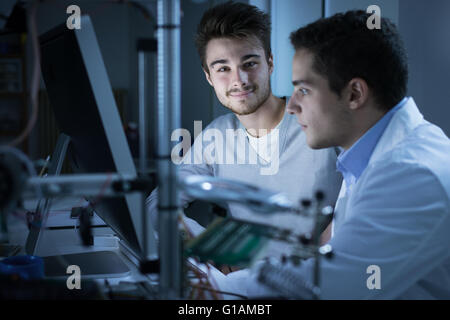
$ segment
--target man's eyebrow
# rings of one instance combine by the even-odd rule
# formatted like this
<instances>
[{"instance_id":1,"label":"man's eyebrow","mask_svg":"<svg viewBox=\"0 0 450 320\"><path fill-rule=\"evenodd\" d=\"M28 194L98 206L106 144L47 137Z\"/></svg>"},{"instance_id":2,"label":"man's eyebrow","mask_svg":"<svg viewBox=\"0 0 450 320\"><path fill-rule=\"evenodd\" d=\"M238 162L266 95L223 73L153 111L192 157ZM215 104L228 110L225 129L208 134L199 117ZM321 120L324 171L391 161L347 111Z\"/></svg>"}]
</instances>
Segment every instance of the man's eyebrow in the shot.
<instances>
[{"instance_id":1,"label":"man's eyebrow","mask_svg":"<svg viewBox=\"0 0 450 320\"><path fill-rule=\"evenodd\" d=\"M243 61L247 60L251 58L261 58L261 56L257 54L250 54L243 56L241 59L241 61Z\"/></svg>"},{"instance_id":2,"label":"man's eyebrow","mask_svg":"<svg viewBox=\"0 0 450 320\"><path fill-rule=\"evenodd\" d=\"M244 61L253 58L261 58L261 56L257 54L250 54L243 56L241 59L241 61ZM210 63L210 68L211 68L216 64L224 64L228 63L228 60L226 59L219 59Z\"/></svg>"},{"instance_id":3,"label":"man's eyebrow","mask_svg":"<svg viewBox=\"0 0 450 320\"><path fill-rule=\"evenodd\" d=\"M224 59L220 59L216 60L210 63L210 68L211 68L216 64L224 64L228 62L228 60Z\"/></svg>"},{"instance_id":4,"label":"man's eyebrow","mask_svg":"<svg viewBox=\"0 0 450 320\"><path fill-rule=\"evenodd\" d=\"M293 80L292 82L293 86L297 86L302 84L313 85L313 81L312 81L308 79L299 79L297 80Z\"/></svg>"}]
</instances>

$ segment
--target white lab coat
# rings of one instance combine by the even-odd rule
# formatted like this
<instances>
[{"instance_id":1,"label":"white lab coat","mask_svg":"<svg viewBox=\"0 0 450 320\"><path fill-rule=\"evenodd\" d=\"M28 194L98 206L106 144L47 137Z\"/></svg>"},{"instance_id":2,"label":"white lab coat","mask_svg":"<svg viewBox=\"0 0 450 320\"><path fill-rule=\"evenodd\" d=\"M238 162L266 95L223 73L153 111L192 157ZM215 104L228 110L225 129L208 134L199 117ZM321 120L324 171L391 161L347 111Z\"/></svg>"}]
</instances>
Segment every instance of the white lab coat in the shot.
<instances>
[{"instance_id":1,"label":"white lab coat","mask_svg":"<svg viewBox=\"0 0 450 320\"><path fill-rule=\"evenodd\" d=\"M330 241L335 253L334 259L328 260L322 259L321 272L321 299L450 299L450 141L440 129L424 120L411 97L406 104L395 113L373 152L367 167L353 187L347 199L338 203L340 224L334 227L334 235ZM228 288L238 288L237 282L244 282L240 286L249 296L268 295L276 295L277 291L271 290L256 281L258 272L244 272L228 275ZM313 273L313 260L307 260L299 266L279 265L280 284L284 271L289 270L300 278L312 281Z\"/></svg>"}]
</instances>

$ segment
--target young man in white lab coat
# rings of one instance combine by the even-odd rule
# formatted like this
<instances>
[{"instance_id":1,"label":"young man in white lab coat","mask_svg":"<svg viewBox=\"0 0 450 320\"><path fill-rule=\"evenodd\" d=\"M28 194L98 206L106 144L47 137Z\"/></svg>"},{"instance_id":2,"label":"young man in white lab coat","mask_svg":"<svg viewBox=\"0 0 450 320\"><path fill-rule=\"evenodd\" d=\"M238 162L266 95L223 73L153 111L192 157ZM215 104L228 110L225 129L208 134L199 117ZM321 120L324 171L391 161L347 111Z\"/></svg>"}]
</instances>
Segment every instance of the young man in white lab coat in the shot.
<instances>
[{"instance_id":1,"label":"young man in white lab coat","mask_svg":"<svg viewBox=\"0 0 450 320\"><path fill-rule=\"evenodd\" d=\"M330 232L329 244L335 253L333 259L322 259L320 271L320 299L450 299L450 141L441 129L425 120L411 97L406 97L408 73L406 54L400 38L394 25L386 19L381 18L381 29L368 30L366 23L370 15L362 11L350 11L315 22L292 33L291 41L296 51L293 61L293 82L295 89L287 109L296 116L306 135L309 146L316 149L338 146L343 149L338 158L337 166L344 179ZM259 265L249 276L247 271L232 272L224 284L227 289L240 291L250 296L282 296L292 298L307 298L312 296L305 283L313 284L314 260L309 259L296 266L289 262L273 261Z\"/></svg>"}]
</instances>

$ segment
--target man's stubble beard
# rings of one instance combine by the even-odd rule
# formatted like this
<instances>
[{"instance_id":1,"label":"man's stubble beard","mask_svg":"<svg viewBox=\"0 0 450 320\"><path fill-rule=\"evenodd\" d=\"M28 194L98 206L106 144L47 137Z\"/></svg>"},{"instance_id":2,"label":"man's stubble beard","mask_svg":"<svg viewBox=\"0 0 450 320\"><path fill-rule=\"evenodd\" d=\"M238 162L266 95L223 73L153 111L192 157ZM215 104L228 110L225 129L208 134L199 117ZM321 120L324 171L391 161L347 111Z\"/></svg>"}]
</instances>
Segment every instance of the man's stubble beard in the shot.
<instances>
[{"instance_id":1,"label":"man's stubble beard","mask_svg":"<svg viewBox=\"0 0 450 320\"><path fill-rule=\"evenodd\" d=\"M256 98L256 101L250 105L246 106L244 110L237 110L229 101L227 104L223 104L223 105L237 115L242 116L251 114L257 111L267 100L270 96L271 92L271 86L270 81L269 79L267 83L263 88L262 86L261 96L257 95L258 91L260 91L260 87L259 86L255 86L255 90L253 92Z\"/></svg>"}]
</instances>

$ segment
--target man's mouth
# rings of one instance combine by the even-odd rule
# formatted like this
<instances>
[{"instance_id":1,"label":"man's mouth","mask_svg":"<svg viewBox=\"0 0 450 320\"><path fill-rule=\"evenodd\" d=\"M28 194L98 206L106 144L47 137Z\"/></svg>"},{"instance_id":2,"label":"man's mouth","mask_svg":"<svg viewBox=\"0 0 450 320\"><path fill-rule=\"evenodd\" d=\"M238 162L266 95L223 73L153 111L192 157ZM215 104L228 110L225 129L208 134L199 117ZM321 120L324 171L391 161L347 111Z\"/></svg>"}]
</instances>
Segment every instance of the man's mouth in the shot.
<instances>
[{"instance_id":1,"label":"man's mouth","mask_svg":"<svg viewBox=\"0 0 450 320\"><path fill-rule=\"evenodd\" d=\"M301 129L306 129L307 127L307 126L299 122L298 121L299 125L303 128Z\"/></svg>"},{"instance_id":2,"label":"man's mouth","mask_svg":"<svg viewBox=\"0 0 450 320\"><path fill-rule=\"evenodd\" d=\"M248 96L254 92L254 90L253 88L248 90L242 91L237 91L229 93L229 96L236 98L244 98Z\"/></svg>"}]
</instances>

